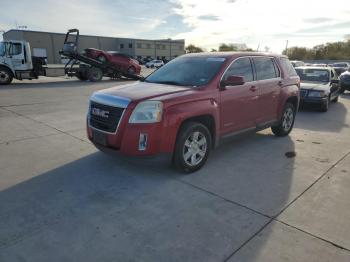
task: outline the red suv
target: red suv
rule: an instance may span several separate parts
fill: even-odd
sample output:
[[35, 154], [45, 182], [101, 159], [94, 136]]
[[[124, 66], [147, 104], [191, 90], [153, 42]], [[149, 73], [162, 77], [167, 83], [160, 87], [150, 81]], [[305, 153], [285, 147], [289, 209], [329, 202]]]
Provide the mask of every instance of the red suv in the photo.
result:
[[94, 59], [98, 59], [100, 61], [104, 63], [109, 63], [115, 65], [121, 72], [125, 74], [138, 75], [140, 74], [141, 68], [138, 61], [132, 58], [131, 56], [124, 54], [112, 51], [104, 51], [93, 48], [84, 49], [87, 56]]
[[271, 127], [273, 133], [278, 136], [285, 136], [289, 134], [293, 127], [295, 117], [299, 104], [299, 91], [300, 79], [286, 56], [249, 52], [225, 52], [223, 53], [212, 53], [190, 54], [176, 58], [150, 75], [142, 82], [137, 82], [123, 86], [119, 86], [96, 92], [91, 96], [87, 123], [88, 137], [99, 149], [110, 152], [119, 152], [125, 155], [134, 156], [151, 156], [167, 153], [172, 155], [173, 164], [178, 168], [186, 172], [193, 172], [202, 167], [208, 158], [210, 152], [223, 138], [250, 130], [260, 130]]

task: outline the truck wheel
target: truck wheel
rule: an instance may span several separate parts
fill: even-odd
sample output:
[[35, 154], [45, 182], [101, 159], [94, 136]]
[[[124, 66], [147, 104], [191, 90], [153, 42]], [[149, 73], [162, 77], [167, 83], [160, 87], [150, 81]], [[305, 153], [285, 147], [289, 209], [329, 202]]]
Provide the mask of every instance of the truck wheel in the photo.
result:
[[78, 72], [76, 75], [76, 76], [79, 80], [84, 81], [88, 80], [88, 78], [86, 74], [87, 73]]
[[199, 170], [205, 163], [209, 155], [211, 148], [212, 141], [210, 132], [207, 127], [199, 123], [195, 122], [186, 122], [182, 127], [178, 135], [175, 147], [173, 162], [176, 168], [183, 172], [190, 173]]
[[106, 63], [107, 60], [105, 56], [101, 55], [97, 57], [97, 61], [98, 60], [103, 63]]
[[91, 67], [89, 70], [88, 75], [88, 79], [92, 82], [96, 82], [101, 80], [103, 76], [103, 73], [101, 69], [95, 67]]
[[131, 66], [132, 67], [129, 67], [127, 71], [129, 72], [127, 73], [133, 75], [137, 72], [136, 71], [135, 67]]
[[288, 135], [291, 131], [293, 127], [295, 118], [296, 111], [295, 106], [291, 103], [286, 103], [284, 110], [282, 114], [282, 117], [278, 124], [276, 126], [272, 126], [271, 128], [273, 133], [277, 136], [284, 136]]
[[0, 85], [6, 85], [11, 83], [13, 79], [13, 75], [11, 71], [8, 69], [4, 67], [1, 67], [0, 70]]

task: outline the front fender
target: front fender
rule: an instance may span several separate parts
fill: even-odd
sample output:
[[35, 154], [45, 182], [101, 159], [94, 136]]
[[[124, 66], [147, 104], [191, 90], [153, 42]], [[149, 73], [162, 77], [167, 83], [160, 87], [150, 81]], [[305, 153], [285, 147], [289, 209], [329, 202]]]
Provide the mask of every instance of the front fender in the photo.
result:
[[219, 134], [219, 110], [217, 101], [213, 99], [204, 99], [206, 100], [192, 101], [174, 105], [166, 109], [164, 113], [164, 130], [162, 142], [166, 142], [161, 146], [163, 152], [173, 152], [175, 145], [178, 132], [183, 122], [192, 118], [203, 116], [210, 116], [214, 119], [215, 127], [215, 134]]

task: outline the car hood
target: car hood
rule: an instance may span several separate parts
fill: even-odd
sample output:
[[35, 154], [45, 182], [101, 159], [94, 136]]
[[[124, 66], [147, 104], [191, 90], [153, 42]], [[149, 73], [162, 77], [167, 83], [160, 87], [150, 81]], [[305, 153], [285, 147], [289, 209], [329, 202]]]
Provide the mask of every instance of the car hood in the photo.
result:
[[98, 91], [93, 94], [100, 94], [113, 96], [126, 98], [132, 101], [137, 101], [149, 99], [167, 95], [182, 92], [189, 91], [190, 88], [181, 86], [171, 85], [160, 84], [141, 82], [136, 82], [136, 83], [118, 86]]
[[318, 82], [302, 82], [300, 86], [301, 86], [301, 89], [312, 90], [319, 90], [324, 91], [328, 90], [330, 86], [329, 87], [329, 82], [322, 83]]

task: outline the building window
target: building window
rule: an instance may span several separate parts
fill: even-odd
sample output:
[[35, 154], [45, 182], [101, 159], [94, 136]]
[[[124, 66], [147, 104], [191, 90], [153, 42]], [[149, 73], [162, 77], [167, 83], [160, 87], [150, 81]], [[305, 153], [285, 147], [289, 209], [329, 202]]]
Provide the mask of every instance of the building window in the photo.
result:
[[132, 43], [129, 43], [128, 47], [129, 45], [129, 48], [132, 48], [133, 44], [132, 46]]
[[120, 49], [123, 49], [124, 48], [124, 44], [120, 44]]
[[148, 47], [146, 48], [151, 48], [151, 45], [149, 44], [145, 45]]
[[137, 48], [142, 48], [142, 44], [141, 43], [137, 43]]

